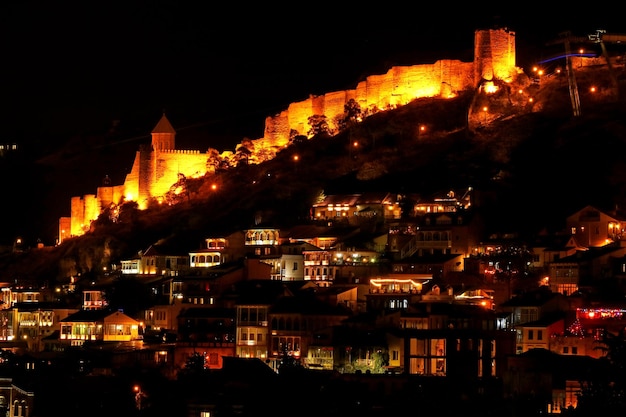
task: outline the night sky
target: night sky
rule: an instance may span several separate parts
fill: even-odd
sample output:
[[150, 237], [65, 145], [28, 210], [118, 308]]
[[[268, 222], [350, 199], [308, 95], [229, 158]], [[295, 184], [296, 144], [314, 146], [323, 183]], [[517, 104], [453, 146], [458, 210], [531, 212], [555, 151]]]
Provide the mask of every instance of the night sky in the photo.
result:
[[[23, 1], [0, 5], [1, 91], [2, 143], [44, 143], [53, 148], [73, 137], [106, 131], [113, 126], [129, 129], [125, 141], [147, 141], [136, 132], [147, 136], [164, 110], [177, 130], [177, 141], [186, 140], [197, 149], [230, 150], [245, 137], [253, 139], [263, 136], [264, 118], [287, 108], [289, 103], [306, 99], [310, 95], [352, 88], [368, 75], [385, 73], [391, 66], [431, 63], [439, 59], [473, 60], [473, 35], [478, 28], [507, 27], [517, 33], [518, 66], [529, 65], [542, 54], [545, 43], [567, 30], [583, 36], [602, 27], [612, 33], [626, 33], [626, 22], [606, 8], [581, 11], [572, 17], [565, 10], [552, 17], [542, 13], [540, 4], [522, 3], [527, 10], [510, 13], [472, 8], [450, 11], [419, 10], [419, 3], [385, 2], [378, 9], [368, 3], [352, 3], [348, 6], [321, 1], [291, 6], [276, 6], [266, 2], [251, 6], [236, 2], [224, 3], [158, 1], [79, 1]], [[83, 193], [95, 192], [96, 184]]]

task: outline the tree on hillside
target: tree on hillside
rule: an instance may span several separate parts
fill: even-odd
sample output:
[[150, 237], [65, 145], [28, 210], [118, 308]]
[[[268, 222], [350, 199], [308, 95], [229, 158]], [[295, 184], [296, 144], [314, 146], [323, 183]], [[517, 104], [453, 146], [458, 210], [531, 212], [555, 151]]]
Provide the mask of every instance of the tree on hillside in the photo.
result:
[[587, 380], [581, 381], [582, 390], [578, 401], [578, 405], [575, 411], [575, 415], [622, 416], [626, 414], [626, 331], [622, 328], [616, 335], [604, 330], [599, 349], [605, 352], [605, 356], [599, 359], [599, 365]]
[[301, 135], [297, 130], [293, 129], [290, 131], [289, 140], [289, 144], [297, 145], [298, 144], [304, 143], [307, 141], [307, 137], [305, 135]]
[[209, 148], [207, 152], [207, 159], [206, 168], [207, 172], [212, 173], [216, 172], [219, 168], [222, 161], [221, 155], [220, 155], [219, 151], [213, 148]]
[[251, 156], [254, 154], [254, 143], [249, 139], [245, 139], [238, 145], [237, 145], [234, 157], [234, 160], [237, 166], [242, 165], [247, 165]]
[[310, 127], [308, 134], [311, 137], [327, 137], [332, 134], [325, 115], [313, 115], [308, 118], [308, 123]]
[[350, 99], [344, 106], [344, 113], [337, 116], [336, 121], [339, 130], [344, 130], [348, 128], [352, 127], [358, 123], [361, 119], [361, 115], [362, 113], [360, 105], [353, 99]]

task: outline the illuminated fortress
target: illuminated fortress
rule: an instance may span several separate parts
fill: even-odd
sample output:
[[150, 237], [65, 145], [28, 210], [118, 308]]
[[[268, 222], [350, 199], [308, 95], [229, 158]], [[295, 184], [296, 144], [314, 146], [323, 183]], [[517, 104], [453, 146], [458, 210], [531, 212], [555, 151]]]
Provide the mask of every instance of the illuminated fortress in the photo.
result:
[[[453, 97], [459, 92], [475, 88], [495, 80], [510, 82], [522, 71], [515, 66], [515, 33], [507, 29], [476, 30], [474, 42], [474, 62], [467, 63], [456, 60], [441, 60], [432, 64], [392, 67], [386, 74], [369, 76], [352, 90], [335, 91], [290, 104], [286, 110], [265, 119], [264, 137], [252, 141], [254, 148], [249, 161], [255, 164], [268, 158], [260, 155], [273, 155], [288, 144], [292, 131], [305, 136], [309, 130], [309, 117], [315, 115], [325, 115], [331, 129], [337, 129], [333, 122], [344, 113], [344, 105], [353, 99], [363, 110], [383, 110], [404, 105], [417, 98], [434, 97]], [[177, 150], [175, 144], [175, 131], [164, 114], [153, 130], [151, 145], [142, 145], [137, 152], [132, 168], [121, 185], [106, 184], [97, 188], [97, 193], [71, 198], [71, 217], [62, 217], [59, 222], [59, 243], [70, 236], [80, 236], [89, 230], [91, 223], [107, 208], [125, 201], [135, 201], [141, 209], [145, 209], [150, 201], [161, 199], [179, 179], [181, 175], [188, 177], [204, 176], [207, 172], [208, 153], [192, 150]], [[224, 159], [232, 159], [233, 153], [226, 150], [220, 156]]]

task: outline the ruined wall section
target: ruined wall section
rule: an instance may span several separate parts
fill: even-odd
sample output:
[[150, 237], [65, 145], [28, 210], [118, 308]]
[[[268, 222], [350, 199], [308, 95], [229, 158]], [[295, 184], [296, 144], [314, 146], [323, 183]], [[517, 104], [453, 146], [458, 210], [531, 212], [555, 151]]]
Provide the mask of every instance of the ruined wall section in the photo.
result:
[[291, 103], [286, 110], [274, 116], [266, 118], [264, 134], [264, 138], [258, 141], [259, 145], [268, 144], [277, 147], [286, 146], [291, 130], [306, 136], [310, 128], [308, 120], [311, 115], [325, 115], [330, 128], [336, 129], [335, 117], [343, 115], [345, 104], [353, 98], [363, 110], [382, 110], [407, 104], [414, 99], [423, 97], [452, 96], [457, 92], [474, 87], [474, 64], [453, 60], [442, 60], [431, 64], [397, 67], [392, 67], [386, 74], [370, 76], [358, 84], [356, 89], [337, 91], [318, 96], [311, 96], [303, 101]]
[[474, 83], [477, 87], [483, 80], [490, 81], [496, 79], [511, 82], [520, 71], [516, 66], [515, 32], [504, 29], [497, 30], [481, 30], [475, 32], [474, 49], [475, 60], [474, 71]]
[[148, 192], [151, 197], [157, 197], [165, 195], [170, 190], [171, 186], [179, 181], [179, 173], [188, 178], [199, 177], [206, 173], [207, 154], [194, 150], [166, 150], [164, 151], [154, 151], [152, 159], [153, 170]]
[[124, 201], [125, 195], [125, 185], [117, 185], [115, 186], [108, 186], [98, 187], [96, 192], [98, 203], [99, 201], [100, 212], [101, 212], [108, 208], [113, 204], [119, 204]]
[[485, 80], [490, 81], [497, 79], [509, 82], [522, 71], [516, 66], [515, 32], [505, 29], [476, 30], [474, 41], [474, 62], [462, 62], [458, 60], [441, 60], [431, 64], [392, 67], [386, 74], [371, 75], [357, 85], [356, 89], [331, 92], [321, 96], [311, 96], [307, 99], [299, 102], [291, 103], [285, 111], [265, 119], [264, 138], [256, 140], [260, 147], [267, 145], [278, 148], [288, 145], [290, 132], [294, 130], [303, 136], [309, 131], [308, 118], [313, 115], [325, 115], [331, 129], [335, 127], [334, 122], [337, 115], [343, 114], [343, 106], [351, 99], [357, 101], [363, 111], [382, 110], [404, 105], [417, 98], [434, 97], [452, 97], [461, 91], [477, 87]]
[[92, 220], [97, 219], [100, 213], [98, 201], [95, 194], [88, 194], [81, 197], [71, 197], [71, 205], [70, 236], [79, 236], [84, 234], [89, 228]]

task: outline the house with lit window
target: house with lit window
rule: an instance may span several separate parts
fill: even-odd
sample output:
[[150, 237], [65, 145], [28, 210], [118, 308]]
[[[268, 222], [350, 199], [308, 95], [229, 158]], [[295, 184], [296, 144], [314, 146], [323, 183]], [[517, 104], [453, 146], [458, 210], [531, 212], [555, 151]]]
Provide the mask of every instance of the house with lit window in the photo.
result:
[[162, 247], [158, 245], [152, 245], [140, 254], [140, 260], [138, 268], [138, 275], [142, 275], [153, 276], [157, 275], [161, 276], [170, 275], [175, 276], [187, 272], [189, 268], [189, 256], [187, 253], [183, 254], [177, 254], [171, 249]]
[[182, 310], [177, 317], [178, 321], [176, 344], [174, 359], [174, 366], [180, 369], [184, 367], [189, 357], [199, 352], [204, 356], [204, 365], [206, 369], [221, 369], [223, 365], [222, 358], [235, 356], [235, 334], [236, 330], [235, 319], [235, 309], [205, 306], [203, 307], [189, 307]]
[[[390, 369], [389, 350], [385, 329], [362, 328], [343, 325], [336, 325], [320, 329], [314, 333], [302, 361], [303, 365], [312, 370], [320, 370], [335, 371], [345, 374], [364, 373], [381, 374], [385, 373]], [[392, 368], [398, 369], [400, 364], [397, 357]]]
[[570, 302], [566, 296], [560, 293], [551, 291], [549, 287], [542, 286], [532, 291], [528, 291], [514, 296], [496, 307], [497, 311], [507, 314], [506, 327], [512, 329], [519, 325], [535, 321], [545, 317], [546, 315], [557, 312], [566, 312], [570, 310]]
[[530, 250], [533, 252], [532, 267], [535, 271], [542, 271], [546, 274], [550, 274], [549, 268], [551, 263], [559, 261], [560, 259], [567, 258], [574, 254], [579, 250], [584, 250], [585, 248], [578, 244], [575, 237], [569, 234], [542, 234], [535, 239]]
[[413, 203], [414, 214], [443, 213], [453, 213], [455, 212], [469, 209], [473, 203], [473, 187], [468, 187], [470, 188], [459, 190], [450, 190], [437, 192], [427, 197], [421, 196]]
[[30, 389], [28, 382], [16, 380], [10, 377], [0, 377], [0, 414], [9, 417], [29, 417], [35, 409], [35, 392]]
[[516, 345], [516, 353], [520, 354], [532, 349], [541, 349], [552, 350], [552, 343], [556, 341], [555, 336], [563, 335], [565, 331], [565, 321], [567, 312], [563, 311], [544, 315], [542, 318], [533, 321], [518, 325], [516, 331], [517, 336]]
[[564, 295], [570, 295], [575, 293], [579, 290], [580, 282], [581, 266], [580, 262], [581, 258], [573, 255], [556, 260], [549, 263], [546, 274], [543, 278], [542, 284], [548, 286], [553, 292], [560, 293]]
[[305, 242], [317, 248], [328, 249], [335, 246], [338, 240], [343, 237], [354, 233], [358, 231], [358, 227], [345, 225], [311, 224], [304, 224], [300, 225], [296, 225], [281, 232], [280, 236], [280, 240], [282, 244], [289, 242], [291, 243], [298, 242]]
[[314, 289], [306, 288], [299, 291], [294, 291], [292, 297], [282, 297], [276, 300], [271, 306], [268, 313], [269, 328], [268, 353], [268, 360], [276, 370], [284, 356], [289, 356], [299, 360], [308, 356], [308, 349], [313, 340], [314, 333], [323, 328], [341, 324], [344, 320], [352, 316], [352, 311], [343, 304], [331, 305], [317, 298]]
[[504, 396], [524, 398], [528, 408], [544, 414], [560, 414], [569, 409], [576, 408], [582, 389], [580, 381], [593, 379], [592, 373], [602, 373], [602, 367], [607, 365], [587, 356], [563, 355], [544, 349], [532, 349], [518, 355], [510, 355], [507, 359], [506, 370], [502, 376]]
[[402, 196], [393, 193], [385, 192], [369, 192], [358, 194], [326, 195], [323, 200], [312, 205], [311, 210], [311, 215], [313, 220], [336, 222], [343, 222], [354, 225], [367, 222], [381, 223], [400, 218], [402, 213]]
[[240, 283], [252, 280], [270, 280], [271, 265], [267, 264], [256, 258], [241, 258], [236, 261], [217, 265], [206, 269], [200, 273], [190, 273], [185, 275], [156, 277], [146, 283], [157, 302], [143, 312], [143, 319], [146, 327], [152, 331], [166, 332], [175, 335], [178, 331], [178, 316], [184, 308], [210, 306], [234, 308], [236, 299], [233, 293], [233, 288]]
[[279, 253], [280, 237], [280, 230], [275, 228], [270, 228], [261, 227], [244, 230], [244, 242], [246, 253], [257, 256], [275, 256]]
[[447, 279], [453, 273], [462, 272], [464, 267], [464, 257], [460, 254], [443, 254], [432, 254], [414, 255], [398, 260], [394, 260], [390, 261], [392, 273], [397, 274], [428, 274], [432, 275], [434, 279]]
[[568, 295], [575, 293], [582, 287], [588, 287], [593, 285], [613, 278], [616, 271], [614, 270], [615, 260], [626, 256], [626, 246], [621, 246], [618, 242], [599, 247], [591, 247], [584, 250], [579, 250], [570, 256], [550, 263], [548, 270], [548, 274], [544, 279], [544, 284], [549, 285], [552, 290], [558, 292]]
[[80, 311], [76, 308], [72, 309], [53, 302], [43, 302], [39, 303], [16, 303], [12, 310], [17, 322], [17, 326], [13, 328], [15, 339], [26, 343], [29, 350], [33, 352], [39, 352], [45, 350], [46, 346], [46, 338], [59, 333], [61, 325], [61, 321], [70, 315]]
[[544, 348], [550, 350], [551, 335], [563, 334], [568, 315], [573, 315], [571, 303], [567, 296], [557, 292], [552, 292], [548, 286], [542, 286], [534, 290], [515, 296], [500, 304], [496, 307], [499, 312], [507, 315], [503, 319], [503, 325], [508, 329], [516, 332], [516, 353], [520, 354], [532, 348]]
[[203, 248], [189, 252], [189, 265], [192, 270], [204, 269], [224, 263], [234, 261], [245, 255], [244, 244], [244, 232], [237, 231], [226, 236], [219, 236], [207, 237]]
[[404, 358], [403, 369], [410, 375], [446, 376], [455, 379], [475, 380], [479, 378], [500, 377], [505, 368], [507, 356], [514, 352], [515, 333], [499, 327], [496, 311], [476, 305], [468, 305], [440, 302], [422, 302], [411, 305], [410, 309], [398, 312], [397, 327], [402, 330], [402, 336], [404, 340], [403, 351], [400, 355]]
[[593, 206], [587, 206], [566, 217], [566, 225], [571, 235], [575, 237], [578, 243], [586, 247], [601, 247], [616, 242], [620, 242], [626, 237], [624, 233], [626, 230], [626, 216], [616, 211], [610, 212], [603, 211]]
[[[406, 309], [412, 304], [422, 299], [424, 294], [431, 292], [432, 288], [428, 285], [432, 280], [432, 275], [428, 274], [389, 274], [371, 277], [369, 280], [369, 291], [366, 297], [367, 311], [386, 311]], [[435, 287], [433, 293], [439, 294], [438, 287]]]
[[354, 246], [339, 245], [331, 249], [316, 248], [303, 251], [304, 263], [304, 280], [314, 282], [319, 286], [328, 286], [340, 283], [366, 283], [370, 276], [388, 272], [388, 265], [381, 252], [375, 250]]
[[[235, 310], [236, 338], [235, 356], [242, 358], [254, 358], [265, 361], [269, 358], [268, 347], [269, 349], [270, 332], [269, 313], [270, 309], [278, 299], [285, 297], [293, 297], [293, 293], [290, 285], [302, 285], [295, 282], [286, 282], [274, 280], [257, 280], [252, 279], [238, 282], [233, 284], [230, 290], [223, 293], [222, 302], [232, 306]], [[269, 364], [277, 370], [277, 363]]]
[[336, 277], [338, 274], [339, 266], [334, 264], [334, 250], [326, 250], [318, 248], [303, 251], [303, 279], [307, 281], [312, 281], [322, 286], [329, 286], [334, 282]]
[[[566, 322], [566, 328], [562, 334], [550, 334], [549, 350], [560, 355], [585, 356], [596, 358], [604, 357], [605, 353], [602, 349], [598, 349], [602, 335], [606, 328], [602, 326], [602, 320], [597, 324], [591, 324], [593, 320], [589, 321], [588, 316], [594, 317], [597, 310], [598, 311], [604, 310], [601, 308], [598, 309], [594, 308], [589, 309], [581, 308], [577, 308], [575, 321]], [[616, 309], [618, 311], [623, 309]]]
[[418, 258], [448, 255], [455, 259], [452, 270], [461, 272], [464, 268], [463, 262], [457, 264], [458, 258], [462, 260], [476, 254], [477, 249], [480, 245], [484, 230], [483, 218], [474, 210], [468, 209], [449, 212], [420, 213], [414, 218], [391, 224], [389, 229], [388, 248], [393, 257], [394, 261], [401, 263], [406, 261], [411, 262]]
[[605, 332], [616, 335], [621, 331], [626, 328], [626, 303], [622, 302], [606, 302], [597, 302], [577, 308], [575, 312], [576, 317], [577, 333], [578, 335], [591, 338], [595, 340], [600, 340]]
[[115, 342], [130, 342], [139, 340], [139, 322], [120, 311], [100, 310], [82, 310], [68, 316], [60, 321], [60, 330], [59, 341], [65, 341], [68, 345], [75, 346], [82, 346], [86, 341]]
[[304, 263], [304, 257], [303, 253], [308, 250], [317, 248], [313, 245], [303, 241], [287, 241], [279, 245], [279, 252], [274, 256], [260, 256], [261, 262], [271, 265], [271, 279], [281, 281], [303, 281], [305, 272]]

